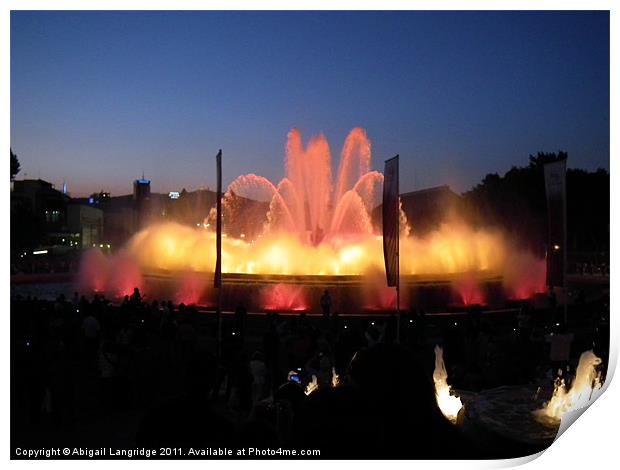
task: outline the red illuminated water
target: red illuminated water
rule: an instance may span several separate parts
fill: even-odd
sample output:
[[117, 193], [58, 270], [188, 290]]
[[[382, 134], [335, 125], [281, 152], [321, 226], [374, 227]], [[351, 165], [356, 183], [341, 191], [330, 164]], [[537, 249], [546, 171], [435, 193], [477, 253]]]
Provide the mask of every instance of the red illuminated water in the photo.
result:
[[[252, 173], [239, 176], [229, 185], [223, 199], [224, 236], [222, 250], [222, 272], [235, 274], [361, 276], [365, 278], [360, 301], [370, 309], [394, 309], [396, 301], [394, 288], [386, 287], [381, 234], [373, 227], [372, 214], [381, 202], [383, 174], [371, 170], [371, 142], [362, 128], [354, 128], [345, 139], [334, 178], [332, 164], [332, 150], [324, 134], [313, 136], [305, 144], [299, 130], [293, 129], [288, 134], [285, 148], [284, 177], [276, 185], [263, 176]], [[135, 287], [144, 288], [143, 274], [163, 270], [171, 273], [175, 286], [174, 300], [179, 303], [213, 302], [213, 289], [207, 285], [215, 264], [215, 207], [207, 219], [199, 228], [173, 223], [154, 224], [139, 232], [114, 257], [106, 256], [97, 250], [84, 255], [80, 278], [80, 289], [85, 292], [104, 291], [114, 296], [129, 295]], [[402, 275], [421, 276], [439, 274], [457, 276], [452, 286], [460, 304], [485, 304], [485, 296], [476, 273], [490, 272], [504, 275], [504, 286], [509, 297], [525, 298], [544, 288], [544, 263], [530, 255], [514, 254], [499, 231], [474, 228], [459, 219], [443, 224], [423, 237], [416, 236], [415, 227], [411, 230], [401, 209], [400, 271]], [[305, 288], [299, 285], [278, 284], [261, 288], [260, 303], [263, 309], [300, 310], [311, 308]], [[408, 305], [406, 290], [401, 291], [401, 306]], [[249, 206], [255, 219], [242, 210]]]

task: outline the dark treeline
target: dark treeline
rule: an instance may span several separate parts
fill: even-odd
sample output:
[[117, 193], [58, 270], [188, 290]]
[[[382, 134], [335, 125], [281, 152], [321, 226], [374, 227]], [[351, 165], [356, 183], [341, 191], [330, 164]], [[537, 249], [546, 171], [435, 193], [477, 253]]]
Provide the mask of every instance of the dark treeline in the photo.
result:
[[[487, 174], [479, 184], [463, 195], [464, 203], [471, 221], [478, 225], [494, 225], [502, 228], [512, 235], [525, 246], [542, 255], [546, 247], [547, 227], [547, 213], [543, 164], [568, 157], [567, 153], [561, 151], [557, 153], [538, 153], [529, 157], [529, 165], [522, 167], [513, 167], [502, 176], [495, 173]], [[567, 237], [569, 253], [608, 253], [610, 241], [609, 234], [610, 208], [610, 175], [605, 169], [599, 169], [593, 172], [580, 169], [567, 168]]]

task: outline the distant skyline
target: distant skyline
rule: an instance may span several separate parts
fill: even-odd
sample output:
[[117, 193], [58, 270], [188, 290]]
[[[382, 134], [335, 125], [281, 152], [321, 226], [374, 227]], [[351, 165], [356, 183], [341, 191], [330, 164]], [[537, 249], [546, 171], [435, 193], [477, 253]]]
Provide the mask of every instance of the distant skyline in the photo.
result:
[[382, 170], [384, 160], [400, 153], [402, 193], [446, 183], [459, 192], [468, 190], [488, 173], [500, 173], [527, 164], [529, 153], [568, 151], [570, 167], [609, 169], [609, 12], [297, 12], [46, 12], [12, 11], [11, 16], [11, 146], [22, 164], [18, 178], [42, 178], [61, 188], [64, 180], [73, 196], [84, 196], [102, 189], [119, 195], [131, 193], [133, 180], [144, 175], [152, 181], [152, 192], [168, 192], [215, 186], [215, 153], [223, 148], [225, 185], [241, 174], [258, 173], [277, 183], [284, 175], [284, 148], [288, 131], [297, 126], [306, 140], [322, 131], [328, 137], [335, 171], [344, 139], [352, 127], [363, 126], [372, 142], [374, 169]]

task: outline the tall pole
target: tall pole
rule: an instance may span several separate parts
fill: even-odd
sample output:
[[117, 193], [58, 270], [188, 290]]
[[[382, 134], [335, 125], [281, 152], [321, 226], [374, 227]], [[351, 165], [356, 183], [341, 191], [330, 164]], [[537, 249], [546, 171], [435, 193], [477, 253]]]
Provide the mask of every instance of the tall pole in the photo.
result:
[[397, 155], [385, 162], [383, 193], [382, 218], [383, 224], [383, 247], [387, 286], [396, 288], [396, 342], [400, 343], [400, 300], [399, 277], [399, 246], [400, 224], [399, 176], [399, 156]]
[[[547, 263], [547, 284], [552, 291], [556, 287], [563, 289], [563, 304], [564, 322], [568, 322], [568, 310], [566, 290], [567, 285], [566, 280], [567, 250], [566, 217], [566, 167], [567, 161], [565, 157], [544, 164], [545, 187], [547, 202], [548, 234]], [[552, 318], [557, 321], [558, 307], [557, 302]]]
[[398, 345], [401, 341], [401, 322], [400, 299], [400, 277], [399, 273], [400, 271], [399, 267], [400, 263], [399, 252], [398, 248], [397, 255], [397, 273], [396, 295], [397, 293], [396, 300], [396, 304], [397, 314], [396, 319], [397, 323], [396, 330], [396, 342]]
[[566, 180], [566, 167], [565, 165], [563, 175], [564, 179], [563, 192], [563, 205], [562, 209], [563, 213], [562, 219], [563, 223], [563, 230], [562, 228], [563, 237], [562, 241], [563, 245], [562, 249], [563, 255], [563, 271], [562, 275], [563, 283], [563, 295], [564, 307], [563, 311], [564, 317], [564, 325], [568, 326], [568, 306], [567, 283], [567, 254], [568, 250], [567, 239], [567, 213]]
[[396, 221], [398, 229], [396, 239], [396, 306], [396, 319], [397, 323], [396, 328], [396, 343], [400, 345], [401, 339], [401, 322], [400, 299], [400, 209], [401, 211], [400, 202], [399, 173], [399, 158], [397, 154], [396, 159], [396, 194], [397, 206]]
[[216, 264], [214, 278], [214, 287], [217, 291], [217, 303], [216, 307], [217, 319], [217, 353], [218, 361], [221, 356], [222, 330], [221, 292], [222, 288], [221, 257], [222, 249], [222, 206], [221, 202], [222, 196], [222, 150], [220, 149], [216, 157], [217, 188], [216, 201]]

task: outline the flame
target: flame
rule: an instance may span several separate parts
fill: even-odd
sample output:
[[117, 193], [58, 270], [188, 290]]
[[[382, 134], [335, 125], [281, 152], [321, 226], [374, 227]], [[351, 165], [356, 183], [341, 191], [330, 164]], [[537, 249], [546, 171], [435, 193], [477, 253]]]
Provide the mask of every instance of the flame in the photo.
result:
[[560, 421], [564, 413], [580, 409], [585, 407], [599, 395], [602, 385], [601, 373], [595, 369], [603, 361], [599, 358], [590, 350], [581, 354], [576, 372], [576, 375], [570, 390], [567, 390], [564, 379], [558, 377], [555, 382], [555, 386], [553, 395], [550, 401], [546, 403], [543, 408], [534, 413], [539, 417], [545, 417]]
[[313, 373], [311, 382], [308, 383], [306, 387], [304, 392], [306, 395], [310, 395], [313, 392], [318, 389], [318, 381], [316, 375], [315, 376]]
[[439, 407], [444, 415], [453, 422], [456, 422], [458, 413], [463, 406], [460, 398], [452, 394], [451, 388], [447, 382], [447, 373], [443, 358], [443, 350], [438, 344], [435, 348], [435, 369], [433, 374], [433, 378], [435, 385], [437, 402]]

